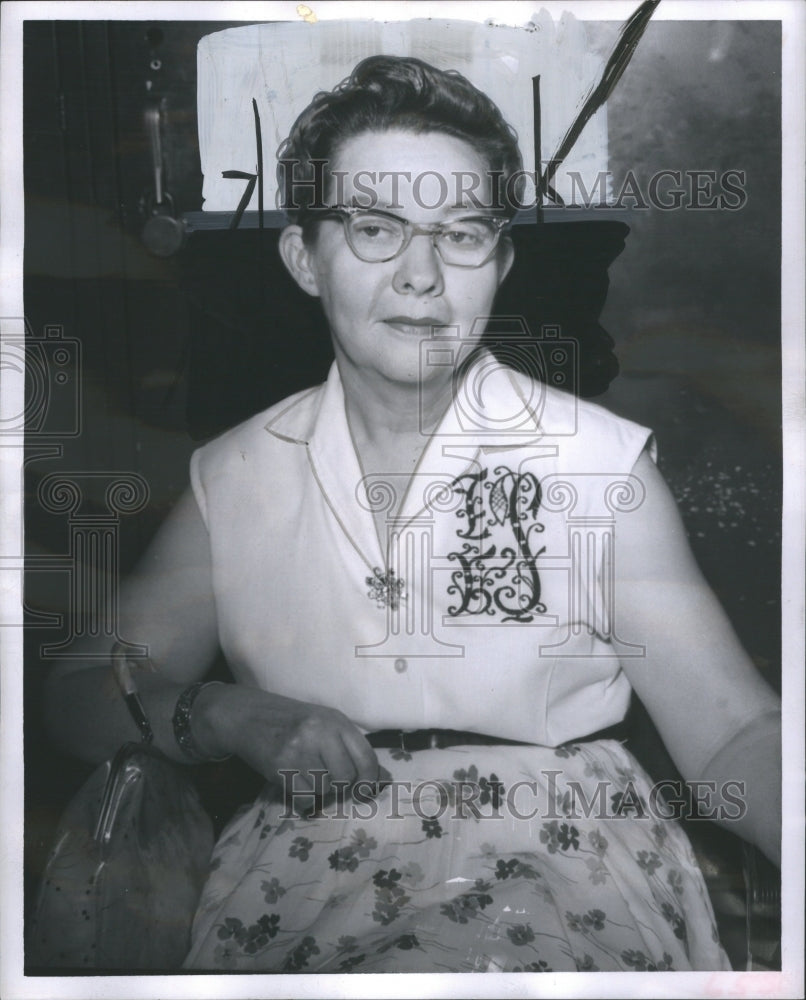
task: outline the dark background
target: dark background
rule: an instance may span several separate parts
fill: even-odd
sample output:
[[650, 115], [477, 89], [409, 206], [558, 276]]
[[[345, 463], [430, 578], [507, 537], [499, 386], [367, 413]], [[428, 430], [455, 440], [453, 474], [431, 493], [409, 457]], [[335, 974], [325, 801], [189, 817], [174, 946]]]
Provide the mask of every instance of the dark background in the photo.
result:
[[[68, 363], [69, 385], [81, 390], [80, 434], [57, 436], [68, 395], [52, 392], [47, 425], [56, 435], [29, 434], [26, 473], [26, 610], [26, 894], [34, 889], [59, 812], [87, 769], [57, 756], [43, 734], [39, 717], [44, 643], [59, 642], [68, 626], [69, 573], [41, 561], [71, 552], [67, 517], [43, 510], [36, 488], [49, 473], [133, 471], [149, 482], [150, 501], [142, 511], [120, 520], [120, 570], [129, 569], [187, 482], [187, 460], [198, 443], [232, 423], [325, 375], [331, 354], [315, 303], [297, 291], [278, 263], [275, 232], [192, 232], [182, 252], [165, 259], [148, 254], [140, 235], [154, 199], [151, 160], [144, 120], [145, 107], [161, 101], [167, 188], [178, 216], [201, 208], [201, 178], [196, 134], [195, 49], [200, 36], [231, 25], [211, 22], [62, 22], [26, 22], [24, 45], [25, 311], [34, 343], [52, 326], [80, 344], [81, 360]], [[653, 22], [609, 104], [610, 164], [616, 190], [629, 169], [644, 187], [656, 170], [744, 170], [747, 201], [741, 211], [633, 209], [627, 230], [605, 216], [518, 229], [519, 265], [502, 293], [499, 309], [525, 316], [533, 332], [549, 321], [579, 341], [581, 369], [573, 383], [581, 393], [657, 430], [661, 466], [677, 496], [695, 553], [756, 663], [774, 686], [780, 683], [780, 532], [781, 502], [780, 317], [780, 24], [758, 22]], [[658, 777], [672, 768], [637, 707], [634, 740], [639, 759]], [[615, 25], [588, 26], [591, 43], [605, 53], [615, 38]], [[104, 514], [103, 488], [89, 486], [84, 514]], [[45, 439], [62, 446], [59, 456], [45, 457], [36, 448]], [[61, 615], [61, 625], [42, 626], [45, 613]]]

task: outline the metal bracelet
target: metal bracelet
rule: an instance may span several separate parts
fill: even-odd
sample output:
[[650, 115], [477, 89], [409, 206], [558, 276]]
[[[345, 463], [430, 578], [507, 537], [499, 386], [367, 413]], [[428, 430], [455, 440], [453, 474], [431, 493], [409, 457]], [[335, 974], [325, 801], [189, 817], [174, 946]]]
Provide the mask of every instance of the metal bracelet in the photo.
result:
[[218, 681], [205, 682], [197, 681], [182, 692], [177, 701], [172, 720], [174, 734], [177, 744], [188, 758], [197, 763], [219, 762], [229, 759], [229, 754], [216, 758], [205, 755], [200, 752], [193, 737], [191, 723], [193, 703], [202, 689], [209, 686], [223, 683]]

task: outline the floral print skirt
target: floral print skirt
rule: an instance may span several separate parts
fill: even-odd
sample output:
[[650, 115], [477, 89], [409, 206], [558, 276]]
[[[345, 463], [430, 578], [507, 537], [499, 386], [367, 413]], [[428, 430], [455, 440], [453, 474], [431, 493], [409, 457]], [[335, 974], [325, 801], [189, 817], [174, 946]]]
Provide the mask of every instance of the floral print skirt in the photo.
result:
[[650, 780], [620, 743], [608, 740], [552, 748], [504, 745], [455, 747], [414, 752], [379, 750], [377, 755], [394, 780], [374, 797], [361, 795], [324, 806], [319, 816], [304, 818], [300, 808], [279, 802], [267, 791], [232, 820], [214, 850], [211, 871], [197, 911], [186, 968], [256, 972], [470, 972], [730, 969], [719, 942], [710, 901], [688, 839], [653, 792]]

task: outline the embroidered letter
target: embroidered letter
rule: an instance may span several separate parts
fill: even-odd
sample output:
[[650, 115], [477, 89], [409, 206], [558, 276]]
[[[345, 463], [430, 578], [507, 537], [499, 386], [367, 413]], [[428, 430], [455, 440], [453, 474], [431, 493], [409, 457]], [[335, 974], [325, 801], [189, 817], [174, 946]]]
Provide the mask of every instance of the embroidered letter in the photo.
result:
[[542, 496], [540, 485], [533, 473], [516, 473], [502, 465], [494, 470], [494, 481], [488, 481], [488, 469], [459, 476], [452, 485], [455, 491], [464, 497], [464, 503], [456, 512], [458, 518], [466, 522], [466, 528], [457, 528], [457, 537], [463, 541], [461, 551], [449, 553], [448, 559], [457, 562], [460, 568], [452, 573], [448, 594], [458, 595], [458, 602], [449, 606], [448, 613], [455, 618], [461, 615], [502, 614], [502, 622], [513, 621], [527, 623], [547, 610], [541, 600], [541, 584], [535, 560], [545, 551], [545, 546], [533, 552], [534, 536], [542, 532], [545, 527], [536, 520]]

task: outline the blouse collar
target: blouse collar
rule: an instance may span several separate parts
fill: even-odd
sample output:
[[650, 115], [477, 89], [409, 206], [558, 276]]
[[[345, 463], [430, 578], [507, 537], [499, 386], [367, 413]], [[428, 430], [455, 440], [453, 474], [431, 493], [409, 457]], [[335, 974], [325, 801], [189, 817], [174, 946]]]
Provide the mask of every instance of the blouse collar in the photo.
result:
[[458, 384], [450, 406], [429, 439], [413, 475], [363, 475], [347, 421], [344, 392], [336, 361], [324, 385], [294, 397], [265, 427], [268, 432], [284, 440], [307, 447], [310, 466], [327, 502], [353, 544], [375, 565], [385, 565], [372, 515], [377, 506], [404, 497], [396, 518], [404, 525], [417, 518], [427, 518], [445, 502], [449, 502], [451, 482], [481, 464], [482, 455], [536, 444], [543, 437], [540, 420], [545, 387], [503, 365], [489, 352], [481, 351]]

